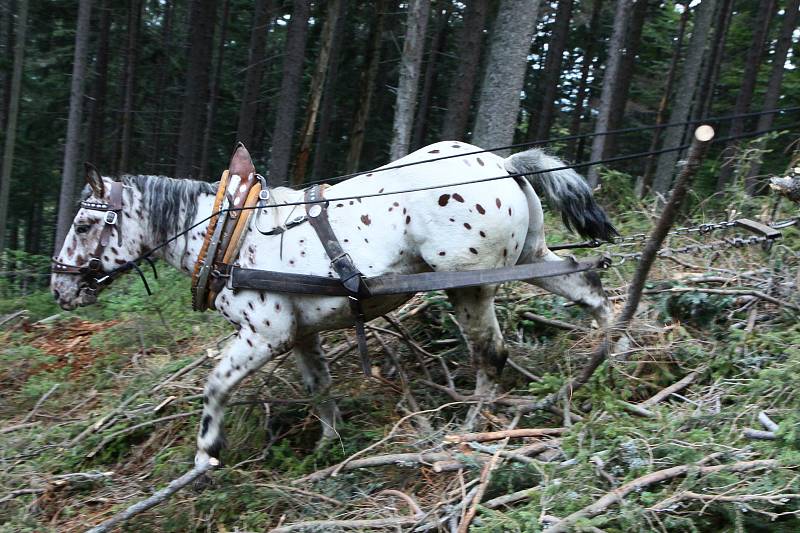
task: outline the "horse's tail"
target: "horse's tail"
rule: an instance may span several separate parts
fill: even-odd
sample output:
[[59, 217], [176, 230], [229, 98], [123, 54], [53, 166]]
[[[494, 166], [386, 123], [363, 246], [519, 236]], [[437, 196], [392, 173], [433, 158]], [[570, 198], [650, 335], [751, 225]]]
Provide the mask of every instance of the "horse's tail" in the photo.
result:
[[[564, 223], [568, 229], [573, 230], [586, 238], [610, 241], [618, 233], [603, 210], [594, 199], [590, 188], [583, 178], [572, 169], [564, 169], [565, 163], [557, 158], [548, 155], [539, 149], [531, 149], [514, 155], [505, 160], [506, 171], [513, 174], [524, 174], [539, 195], [544, 195], [552, 207], [560, 212]], [[551, 172], [546, 171], [554, 168], [562, 168]]]

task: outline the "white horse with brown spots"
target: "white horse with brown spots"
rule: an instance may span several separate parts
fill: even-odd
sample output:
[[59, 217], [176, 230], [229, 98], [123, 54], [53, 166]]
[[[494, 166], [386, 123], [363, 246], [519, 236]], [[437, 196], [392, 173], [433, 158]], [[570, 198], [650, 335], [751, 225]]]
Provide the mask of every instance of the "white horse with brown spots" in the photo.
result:
[[[564, 164], [536, 149], [504, 158], [487, 153], [450, 158], [415, 166], [364, 174], [326, 189], [326, 197], [331, 199], [377, 193], [398, 193], [347, 201], [330, 201], [329, 221], [344, 249], [364, 275], [488, 269], [524, 263], [563, 260], [546, 248], [539, 191], [562, 213], [565, 223], [587, 238], [610, 239], [615, 231], [582, 178], [572, 170], [541, 172]], [[319, 331], [351, 327], [352, 318], [347, 298], [224, 289], [218, 294], [214, 305], [239, 331], [224, 348], [222, 359], [207, 379], [196, 460], [199, 464], [220, 454], [224, 405], [235, 386], [278, 354], [292, 349], [306, 388], [315, 397], [331, 386], [331, 378], [320, 346]], [[122, 213], [100, 258], [104, 271], [110, 271], [210, 215], [215, 191], [211, 184], [153, 176], [123, 176]], [[244, 238], [238, 265], [249, 268], [333, 277], [330, 261], [310, 224], [294, 226], [281, 236], [265, 236], [252, 228], [274, 228], [303, 213], [303, 207], [284, 204], [303, 201], [303, 192], [285, 188], [271, 189], [272, 208], [261, 214]], [[496, 286], [447, 290], [477, 368], [476, 393], [486, 394], [505, 363], [506, 351], [493, 306]], [[610, 309], [597, 273], [590, 272], [533, 280], [529, 282], [583, 305], [591, 311], [601, 327], [609, 323]], [[63, 264], [82, 265], [90, 258], [101, 237], [103, 219], [96, 211], [80, 209], [57, 260]], [[166, 261], [189, 275], [198, 256], [205, 227], [201, 226], [157, 252]], [[54, 273], [51, 284], [54, 295], [64, 310], [95, 302], [84, 276]], [[399, 159], [397, 165], [474, 151], [478, 148], [461, 142], [439, 142]], [[398, 306], [410, 296], [370, 298], [363, 303], [367, 319], [379, 316]], [[334, 437], [338, 411], [332, 399], [316, 405], [325, 437]], [[88, 177], [92, 196], [90, 201], [107, 202], [113, 182], [91, 171]], [[531, 173], [525, 177], [454, 186], [448, 185], [506, 174]], [[432, 186], [437, 189], [405, 193], [410, 189]]]

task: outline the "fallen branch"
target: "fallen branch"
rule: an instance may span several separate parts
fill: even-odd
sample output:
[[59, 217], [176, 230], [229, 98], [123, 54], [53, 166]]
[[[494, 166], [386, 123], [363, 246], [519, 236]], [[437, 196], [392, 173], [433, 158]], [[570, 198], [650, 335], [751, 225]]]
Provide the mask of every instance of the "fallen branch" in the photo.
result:
[[37, 412], [41, 406], [49, 397], [53, 393], [58, 389], [61, 384], [56, 382], [45, 394], [42, 395], [36, 403], [33, 408], [25, 417], [21, 422], [23, 424], [27, 423]]
[[586, 333], [590, 332], [591, 330], [583, 326], [566, 322], [556, 319], [546, 317], [527, 311], [522, 313], [523, 318], [549, 326], [570, 331], [578, 331]]
[[161, 382], [150, 389], [150, 392], [156, 392], [171, 382], [198, 367], [209, 358], [209, 354], [206, 353], [187, 365], [178, 370]]
[[328, 531], [336, 528], [351, 529], [374, 529], [397, 528], [403, 526], [410, 526], [418, 523], [418, 518], [411, 516], [399, 517], [379, 519], [339, 520], [320, 520], [300, 522], [279, 527], [269, 530], [269, 533], [286, 533], [305, 530], [320, 531]]
[[638, 404], [640, 407], [649, 407], [657, 404], [664, 400], [674, 393], [681, 390], [690, 384], [700, 375], [700, 371], [695, 371], [688, 374], [683, 378], [677, 382], [663, 389], [648, 399]]
[[724, 465], [706, 466], [698, 466], [694, 464], [677, 466], [657, 471], [637, 478], [609, 492], [593, 503], [565, 517], [548, 529], [548, 533], [565, 533], [572, 530], [572, 526], [579, 520], [591, 518], [603, 512], [612, 505], [619, 502], [631, 492], [638, 492], [651, 485], [682, 476], [694, 470], [703, 475], [722, 471], [735, 472], [742, 472], [762, 468], [776, 468], [779, 464], [777, 460], [753, 460]]
[[537, 491], [540, 487], [534, 487], [525, 489], [498, 497], [484, 502], [483, 506], [490, 509], [494, 509], [506, 505], [529, 499], [533, 497], [533, 493]]
[[767, 431], [750, 428], [745, 428], [743, 431], [743, 435], [747, 438], [757, 440], [776, 440], [777, 437], [775, 433], [771, 431]]
[[548, 436], [560, 436], [566, 432], [566, 428], [523, 428], [521, 429], [515, 429], [498, 431], [461, 434], [452, 434], [444, 437], [445, 443], [455, 444], [469, 442], [483, 442], [499, 440], [506, 438], [541, 437]]
[[774, 297], [758, 290], [746, 288], [734, 288], [728, 289], [710, 288], [688, 287], [673, 287], [666, 289], [649, 289], [644, 291], [644, 294], [681, 293], [703, 293], [725, 295], [737, 295], [750, 296], [764, 300], [780, 306], [789, 308], [800, 312], [800, 306]]
[[758, 419], [767, 431], [776, 432], [779, 430], [779, 425], [770, 419], [766, 413], [762, 411], [758, 415]]
[[170, 482], [168, 486], [158, 491], [148, 498], [142, 501], [130, 506], [118, 514], [89, 530], [87, 533], [104, 533], [119, 524], [128, 520], [132, 517], [149, 509], [161, 503], [183, 488], [192, 483], [197, 479], [213, 468], [219, 465], [219, 461], [212, 457], [208, 462], [194, 467], [189, 471], [180, 477]]

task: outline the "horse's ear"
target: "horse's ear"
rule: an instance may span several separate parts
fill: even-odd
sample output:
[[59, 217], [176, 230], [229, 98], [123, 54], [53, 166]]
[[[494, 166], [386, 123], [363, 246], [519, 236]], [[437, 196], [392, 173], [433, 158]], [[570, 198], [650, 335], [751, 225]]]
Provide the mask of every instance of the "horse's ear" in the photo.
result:
[[88, 162], [85, 162], [86, 180], [94, 194], [97, 198], [102, 198], [104, 194], [104, 182], [99, 172], [95, 166]]

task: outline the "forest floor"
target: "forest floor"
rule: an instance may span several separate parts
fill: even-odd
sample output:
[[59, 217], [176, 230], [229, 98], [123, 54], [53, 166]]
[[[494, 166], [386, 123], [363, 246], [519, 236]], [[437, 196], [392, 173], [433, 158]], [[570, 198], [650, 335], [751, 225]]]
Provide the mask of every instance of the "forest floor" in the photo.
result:
[[[470, 532], [541, 531], [578, 511], [570, 531], [800, 531], [800, 295], [800, 232], [795, 226], [767, 254], [757, 247], [728, 249], [711, 248], [658, 261], [623, 351], [615, 353], [567, 403], [520, 417], [516, 428], [549, 430], [503, 440], [456, 442], [469, 425], [476, 431], [504, 430], [515, 416], [515, 402], [543, 397], [578, 372], [600, 336], [585, 313], [558, 297], [517, 282], [499, 288], [497, 311], [510, 353], [499, 402], [490, 406], [469, 396], [474, 373], [446, 298], [440, 292], [417, 296], [391, 315], [396, 324], [377, 319], [369, 329], [375, 377], [362, 377], [351, 330], [324, 336], [342, 419], [337, 440], [315, 450], [320, 428], [293, 364], [280, 356], [238, 389], [228, 410], [224, 461], [204, 490], [187, 489], [123, 526], [124, 531], [300, 531], [372, 530], [377, 526], [416, 531], [451, 531], [476, 505]], [[188, 280], [164, 267], [149, 300], [137, 280], [130, 276], [102, 295], [102, 305], [61, 314], [46, 291], [1, 301], [0, 340], [0, 531], [82, 531], [146, 496], [191, 468], [204, 379], [230, 329], [217, 315], [190, 312]], [[605, 271], [603, 281], [617, 311], [624, 301], [633, 261]], [[647, 230], [653, 218], [641, 208], [616, 217], [623, 235]], [[767, 217], [771, 201], [747, 203], [735, 216]], [[796, 209], [787, 202], [772, 211], [776, 218], [794, 215]], [[694, 211], [688, 225], [723, 218]], [[550, 229], [549, 242], [575, 240], [559, 229]], [[334, 476], [329, 468], [358, 453], [353, 461]], [[671, 237], [672, 247], [704, 238]], [[326, 520], [301, 528], [294, 523]]]

